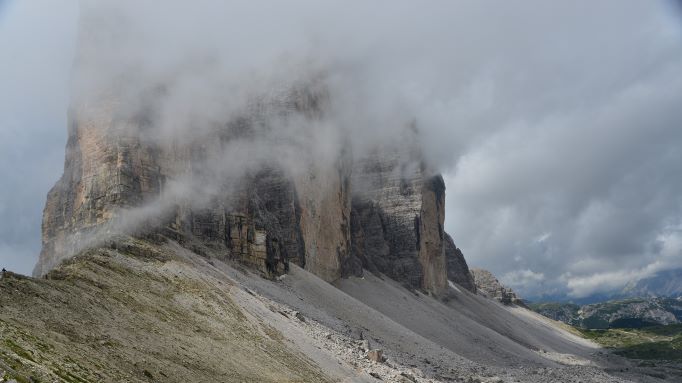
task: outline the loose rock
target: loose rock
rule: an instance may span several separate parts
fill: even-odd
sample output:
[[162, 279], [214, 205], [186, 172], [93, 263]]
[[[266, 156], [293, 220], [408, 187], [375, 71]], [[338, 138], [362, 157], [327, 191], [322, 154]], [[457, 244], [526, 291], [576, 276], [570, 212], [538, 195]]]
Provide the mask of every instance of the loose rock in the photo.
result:
[[376, 349], [368, 352], [367, 357], [370, 360], [379, 363], [383, 362], [384, 358], [383, 357], [383, 351], [380, 349]]

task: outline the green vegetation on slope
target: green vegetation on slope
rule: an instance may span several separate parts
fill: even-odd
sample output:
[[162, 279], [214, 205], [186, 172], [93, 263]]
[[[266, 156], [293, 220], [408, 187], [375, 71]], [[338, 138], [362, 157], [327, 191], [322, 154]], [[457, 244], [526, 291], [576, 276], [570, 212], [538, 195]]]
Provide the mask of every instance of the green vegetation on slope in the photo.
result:
[[635, 329], [601, 329], [595, 330], [577, 329], [583, 336], [596, 342], [610, 349], [614, 349], [616, 354], [635, 359], [660, 360], [673, 360], [677, 361], [682, 360], [682, 324], [672, 324], [674, 325], [657, 326]]

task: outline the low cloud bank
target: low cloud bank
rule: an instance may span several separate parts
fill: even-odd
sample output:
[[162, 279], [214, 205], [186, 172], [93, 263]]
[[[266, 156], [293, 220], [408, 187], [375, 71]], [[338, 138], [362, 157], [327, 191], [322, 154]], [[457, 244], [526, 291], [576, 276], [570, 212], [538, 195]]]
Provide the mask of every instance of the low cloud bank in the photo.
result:
[[[266, 99], [277, 99], [291, 84], [321, 82], [330, 101], [326, 120], [311, 127], [292, 116], [283, 119], [269, 115], [267, 141], [283, 143], [275, 154], [262, 142], [239, 146], [260, 161], [281, 160], [291, 172], [302, 162], [336, 157], [343, 143], [350, 142], [357, 157], [377, 143], [393, 139], [406, 124], [416, 120], [423, 150], [431, 166], [447, 175], [447, 228], [472, 265], [488, 268], [528, 298], [551, 292], [579, 297], [620, 287], [631, 280], [681, 266], [680, 229], [682, 222], [682, 128], [682, 30], [677, 1], [587, 1], [553, 4], [538, 0], [511, 3], [487, 0], [448, 2], [377, 1], [365, 2], [296, 0], [287, 2], [219, 1], [82, 0], [77, 53], [71, 82], [72, 105], [81, 109], [116, 95], [122, 115], [148, 114], [154, 123], [153, 140], [184, 140], [210, 133], [212, 129]], [[65, 128], [63, 115], [51, 113], [39, 122], [26, 117], [63, 106], [70, 71], [43, 72], [57, 62], [71, 62], [75, 33], [65, 26], [79, 11], [60, 7], [44, 25], [63, 25], [49, 38], [0, 40], [4, 52], [23, 40], [22, 51], [39, 52], [49, 43], [56, 47], [51, 56], [61, 60], [35, 60], [35, 65], [0, 62], [0, 73], [20, 73], [4, 98], [14, 124], [1, 124], [5, 144], [19, 149], [4, 162], [19, 165], [2, 168], [2, 178], [13, 177], [19, 187], [2, 191], [2, 249], [37, 246], [37, 229], [18, 229], [9, 222], [22, 215], [18, 206], [41, 206], [52, 176], [35, 177], [45, 181], [33, 184], [15, 177], [39, 164], [61, 162], [61, 158], [36, 162], [39, 153], [61, 153]], [[14, 97], [20, 89], [42, 89], [33, 80], [48, 72], [59, 94], [46, 103], [35, 103], [36, 97]], [[23, 6], [27, 12], [9, 14], [28, 25], [47, 8]], [[30, 227], [39, 222], [39, 209], [32, 209]], [[30, 139], [17, 139], [19, 125]], [[301, 152], [301, 147], [316, 148], [314, 153]], [[15, 27], [13, 36], [28, 36]]]

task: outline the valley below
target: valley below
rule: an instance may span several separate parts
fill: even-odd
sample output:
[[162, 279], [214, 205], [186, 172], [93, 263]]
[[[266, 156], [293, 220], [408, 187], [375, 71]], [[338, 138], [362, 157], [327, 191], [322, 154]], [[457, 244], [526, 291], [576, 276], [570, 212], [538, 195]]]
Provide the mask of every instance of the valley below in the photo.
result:
[[[613, 300], [580, 306], [572, 303], [536, 303], [528, 305], [530, 309], [551, 319], [563, 322], [576, 333], [585, 338], [593, 341], [616, 355], [622, 356], [637, 362], [639, 366], [656, 367], [677, 376], [682, 369], [682, 325], [679, 320], [682, 316], [682, 306], [679, 298], [650, 297]], [[654, 376], [666, 377], [666, 373], [654, 374]]]
[[591, 339], [607, 348], [613, 349], [615, 353], [629, 358], [636, 359], [667, 362], [675, 362], [680, 363], [682, 360], [682, 325], [674, 324], [675, 325], [655, 326], [636, 328], [590, 329], [579, 329], [585, 338]]

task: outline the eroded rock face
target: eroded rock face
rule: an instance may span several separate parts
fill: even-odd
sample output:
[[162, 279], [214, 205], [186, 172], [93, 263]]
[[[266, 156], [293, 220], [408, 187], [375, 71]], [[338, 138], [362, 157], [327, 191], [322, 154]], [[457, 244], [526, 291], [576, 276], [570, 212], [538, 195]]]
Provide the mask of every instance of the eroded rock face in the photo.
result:
[[113, 219], [117, 211], [123, 208], [138, 205], [160, 192], [164, 179], [157, 164], [155, 149], [141, 146], [139, 138], [132, 134], [125, 124], [118, 124], [114, 121], [112, 108], [101, 107], [101, 110], [86, 114], [81, 114], [77, 111], [71, 111], [64, 174], [49, 193], [43, 215], [42, 234], [43, 249], [34, 274], [41, 275], [50, 269], [61, 259], [62, 255], [75, 252], [96, 228]]
[[[446, 239], [443, 229], [445, 188], [442, 178], [427, 170], [417, 145], [377, 149], [373, 154], [355, 164], [345, 151], [333, 161], [307, 164], [303, 171], [293, 174], [273, 163], [259, 164], [235, 176], [231, 173], [226, 176], [212, 168], [230, 141], [249, 136], [251, 120], [244, 119], [188, 142], [146, 140], [144, 120], [117, 119], [114, 107], [72, 112], [64, 175], [48, 195], [43, 222], [43, 250], [34, 274], [42, 275], [65, 257], [109, 234], [124, 231], [136, 233], [163, 229], [177, 237], [189, 236], [229, 258], [237, 259], [268, 272], [285, 270], [289, 261], [299, 264], [330, 282], [344, 276], [361, 274], [363, 269], [383, 273], [412, 287], [440, 294], [447, 288]], [[304, 99], [293, 104], [295, 109], [311, 107], [312, 101]], [[238, 159], [248, 164], [248, 158]], [[303, 97], [315, 96], [304, 92]]]
[[[304, 171], [294, 175], [278, 164], [266, 161], [250, 164], [250, 158], [238, 158], [243, 164], [222, 164], [232, 159], [225, 156], [233, 139], [253, 140], [254, 131], [260, 117], [257, 113], [185, 141], [148, 139], [144, 118], [118, 116], [116, 103], [105, 107], [81, 106], [72, 111], [64, 174], [48, 195], [43, 220], [43, 249], [33, 274], [42, 275], [64, 258], [110, 234], [122, 231], [137, 234], [164, 229], [180, 237], [186, 236], [199, 239], [204, 245], [223, 252], [225, 258], [240, 259], [265, 271], [282, 270], [291, 260], [329, 281], [341, 278], [341, 265], [349, 253], [350, 233], [350, 162], [340, 155], [328, 162], [301, 164]], [[292, 92], [286, 96], [295, 99], [261, 109], [276, 109], [277, 113], [297, 113], [311, 119], [317, 118], [307, 111], [321, 108], [316, 100], [324, 96], [307, 92]]]
[[380, 272], [411, 287], [424, 289], [436, 295], [442, 294], [447, 288], [447, 277], [443, 230], [445, 186], [442, 177], [431, 173], [426, 167], [416, 142], [416, 132], [410, 131], [405, 144], [389, 145], [355, 164], [353, 169], [352, 182], [354, 189], [352, 205], [351, 230], [352, 256], [345, 273], [356, 274], [364, 268], [374, 272]]
[[510, 288], [508, 288], [501, 284], [493, 274], [487, 270], [475, 268], [471, 270], [476, 286], [478, 292], [486, 297], [494, 299], [504, 304], [508, 305], [515, 304], [525, 306], [525, 304], [521, 298], [517, 296], [515, 292]]
[[[252, 143], [268, 127], [262, 125], [263, 115], [292, 113], [307, 120], [306, 124], [313, 126], [323, 110], [324, 93], [293, 91], [285, 95], [285, 102], [265, 102], [243, 117], [185, 139], [155, 139], [144, 114], [120, 116], [115, 102], [76, 107], [72, 113], [64, 175], [49, 193], [43, 220], [43, 249], [34, 273], [41, 276], [64, 258], [114, 233], [138, 234], [162, 230], [170, 236], [196, 238], [225, 258], [237, 259], [269, 273], [283, 272], [292, 261], [330, 282], [348, 275], [360, 275], [363, 269], [383, 273], [414, 288], [421, 288], [438, 296], [447, 289], [448, 272], [446, 252], [449, 245], [443, 229], [445, 189], [442, 177], [432, 172], [425, 164], [416, 139], [416, 130], [408, 129], [407, 140], [375, 149], [369, 156], [354, 161], [345, 149], [326, 161], [302, 162], [294, 172], [274, 161], [229, 156], [233, 146]], [[456, 259], [452, 263], [453, 279], [466, 286], [466, 263]]]
[[[363, 268], [382, 273], [413, 287], [439, 295], [447, 289], [444, 223], [444, 184], [442, 178], [425, 164], [414, 125], [406, 126], [404, 136], [358, 155], [350, 146], [349, 131], [325, 119], [335, 112], [322, 74], [259, 82], [236, 96], [218, 100], [206, 119], [204, 105], [182, 109], [190, 100], [174, 100], [175, 75], [151, 79], [135, 67], [123, 67], [105, 79], [98, 78], [103, 66], [110, 64], [99, 48], [109, 42], [107, 35], [99, 33], [100, 16], [84, 14], [76, 61], [76, 90], [72, 101], [64, 174], [49, 194], [43, 215], [43, 247], [34, 275], [43, 275], [63, 259], [89, 247], [93, 247], [115, 234], [141, 235], [162, 233], [182, 243], [197, 242], [221, 258], [236, 259], [270, 274], [283, 272], [292, 261], [330, 282], [345, 276], [362, 274]], [[168, 113], [170, 107], [181, 107], [181, 113]]]
[[350, 239], [351, 191], [350, 177], [351, 171], [351, 160], [344, 155], [334, 167], [328, 169], [312, 167], [308, 173], [296, 179], [295, 183], [298, 196], [298, 203], [301, 208], [300, 231], [305, 244], [305, 268], [328, 281], [332, 281], [342, 277], [342, 266], [350, 256]]
[[476, 285], [472, 273], [471, 273], [461, 250], [457, 248], [453, 240], [449, 234], [445, 233], [445, 241], [444, 246], [447, 268], [447, 275], [449, 280], [470, 291], [476, 294]]

